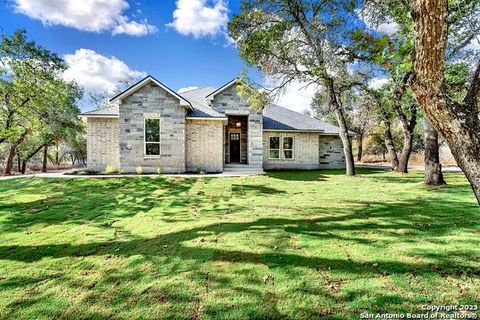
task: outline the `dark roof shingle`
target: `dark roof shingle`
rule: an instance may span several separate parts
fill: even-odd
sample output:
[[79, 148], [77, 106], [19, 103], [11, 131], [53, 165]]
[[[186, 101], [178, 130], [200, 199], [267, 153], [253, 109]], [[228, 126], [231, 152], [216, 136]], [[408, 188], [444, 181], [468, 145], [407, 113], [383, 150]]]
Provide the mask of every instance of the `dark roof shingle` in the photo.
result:
[[82, 116], [118, 116], [119, 112], [118, 105], [113, 105], [90, 111], [79, 114]]
[[338, 134], [340, 131], [338, 127], [329, 124], [322, 121], [300, 113], [275, 105], [269, 105], [263, 109], [263, 129], [268, 130], [282, 130], [305, 131], [317, 131], [326, 134]]

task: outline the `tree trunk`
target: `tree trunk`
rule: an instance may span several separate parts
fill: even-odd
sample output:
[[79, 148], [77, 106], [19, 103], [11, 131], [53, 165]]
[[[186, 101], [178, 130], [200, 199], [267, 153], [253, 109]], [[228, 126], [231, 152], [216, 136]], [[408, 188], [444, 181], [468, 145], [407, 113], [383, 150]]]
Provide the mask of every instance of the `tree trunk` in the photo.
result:
[[390, 121], [387, 117], [383, 117], [384, 127], [384, 135], [385, 145], [389, 154], [391, 161], [392, 170], [397, 170], [399, 163], [396, 150], [393, 141], [393, 139], [391, 131], [391, 125]]
[[363, 154], [363, 133], [360, 133], [357, 137], [358, 148], [357, 157], [357, 161], [361, 162]]
[[414, 65], [415, 75], [411, 87], [425, 115], [434, 127], [446, 140], [457, 163], [463, 171], [471, 185], [480, 206], [480, 126], [479, 111], [480, 89], [480, 61], [478, 64], [469, 89], [465, 98], [461, 104], [457, 102], [449, 96], [444, 84], [444, 68], [445, 52], [447, 44], [447, 30], [448, 4], [447, 0], [430, 1], [426, 0], [415, 0], [410, 3], [415, 29], [415, 59]]
[[352, 148], [351, 140], [348, 135], [348, 131], [346, 122], [342, 107], [338, 101], [334, 86], [334, 83], [332, 79], [328, 79], [326, 82], [329, 95], [329, 101], [332, 111], [333, 109], [340, 129], [340, 137], [342, 141], [344, 154], [345, 158], [346, 168], [346, 176], [354, 176], [355, 174], [354, 158]]
[[43, 144], [38, 147], [32, 152], [24, 159], [23, 158], [22, 168], [21, 170], [22, 174], [25, 174], [26, 170], [26, 166], [28, 161], [29, 160], [34, 156], [43, 148], [51, 142], [49, 142], [44, 144]]
[[408, 173], [408, 164], [411, 153], [413, 142], [413, 132], [405, 132], [404, 130], [404, 139], [402, 151], [399, 158], [397, 170], [398, 172], [407, 173]]
[[410, 104], [410, 119], [408, 119], [402, 108], [402, 104], [401, 101], [407, 87], [411, 74], [407, 74], [396, 86], [394, 92], [394, 109], [401, 123], [403, 131], [403, 144], [402, 151], [400, 157], [397, 172], [408, 173], [408, 163], [411, 153], [413, 143], [414, 131], [416, 125], [417, 117], [417, 104]]
[[55, 155], [55, 164], [58, 165], [59, 165], [59, 147], [57, 142], [56, 146]]
[[27, 173], [26, 172], [26, 169], [27, 161], [25, 160], [23, 160], [21, 166], [20, 172], [23, 174]]
[[442, 169], [439, 158], [438, 133], [433, 127], [428, 120], [425, 119], [425, 156], [424, 154], [425, 162], [425, 173], [424, 182], [425, 184], [434, 186], [445, 185], [446, 183], [443, 177]]
[[17, 172], [21, 172], [21, 159], [17, 148], [16, 152], [17, 158]]
[[45, 145], [44, 149], [43, 158], [42, 168], [42, 172], [47, 172], [47, 168], [48, 154], [48, 145]]
[[16, 152], [17, 148], [24, 140], [28, 132], [28, 130], [24, 130], [20, 136], [10, 147], [9, 152], [6, 163], [4, 175], [7, 176], [11, 175], [14, 163], [14, 159]]
[[[402, 152], [400, 156], [399, 163], [397, 170], [399, 172], [408, 173], [408, 162], [410, 157], [413, 144], [414, 130], [416, 125], [417, 117], [417, 107], [414, 103], [410, 107], [410, 119], [407, 119], [406, 115], [403, 112], [399, 103], [395, 103], [395, 109], [398, 116], [402, 125], [404, 139], [403, 142]], [[396, 100], [399, 102], [403, 95], [404, 89], [403, 87], [399, 93], [397, 89]]]

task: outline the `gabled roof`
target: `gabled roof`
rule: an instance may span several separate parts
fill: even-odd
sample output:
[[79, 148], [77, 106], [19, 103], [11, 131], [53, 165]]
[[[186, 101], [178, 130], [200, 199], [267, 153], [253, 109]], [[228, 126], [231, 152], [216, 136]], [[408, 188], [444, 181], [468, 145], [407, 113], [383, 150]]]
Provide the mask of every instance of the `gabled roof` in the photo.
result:
[[323, 134], [339, 134], [340, 128], [311, 117], [288, 109], [277, 105], [272, 104], [264, 108], [263, 113], [263, 130], [282, 131], [298, 131], [319, 132]]
[[[340, 132], [340, 128], [322, 121], [277, 105], [271, 104], [264, 108], [263, 113], [263, 129], [273, 131], [317, 132], [324, 135], [338, 135]], [[235, 84], [238, 79], [233, 80], [216, 90], [211, 87], [206, 87], [190, 90], [179, 94], [172, 91], [152, 77], [149, 76], [111, 100], [112, 101], [121, 99], [121, 95], [126, 94], [127, 91], [134, 89], [130, 93], [138, 89], [150, 81], [154, 82], [177, 97], [189, 106], [190, 110], [187, 115], [187, 118], [209, 119], [227, 119], [226, 115], [213, 109], [209, 104], [209, 100], [213, 99], [213, 96], [220, 93]], [[118, 117], [119, 112], [117, 104], [100, 109], [88, 112], [82, 113], [81, 116], [86, 117], [109, 117], [113, 118]], [[353, 131], [348, 134], [354, 135]]]
[[122, 92], [117, 95], [110, 100], [110, 102], [120, 101], [124, 98], [128, 96], [141, 88], [145, 85], [151, 82], [155, 83], [157, 85], [166, 91], [173, 96], [179, 99], [181, 105], [186, 107], [191, 110], [193, 109], [191, 104], [180, 95], [153, 77], [149, 75], [138, 82]]
[[205, 88], [200, 88], [187, 91], [180, 94], [193, 105], [193, 110], [188, 113], [187, 117], [204, 118], [226, 118], [225, 114], [216, 111], [208, 105], [208, 101], [205, 97], [215, 90], [214, 88], [210, 87], [203, 87]]
[[213, 100], [215, 96], [215, 95], [219, 94], [234, 85], [235, 85], [239, 78], [234, 78], [234, 79], [224, 85], [216, 90], [212, 92], [205, 97], [208, 100]]
[[85, 117], [93, 117], [114, 118], [118, 118], [119, 114], [118, 106], [117, 105], [113, 105], [111, 106], [110, 106], [91, 111], [82, 113], [81, 112], [80, 116]]

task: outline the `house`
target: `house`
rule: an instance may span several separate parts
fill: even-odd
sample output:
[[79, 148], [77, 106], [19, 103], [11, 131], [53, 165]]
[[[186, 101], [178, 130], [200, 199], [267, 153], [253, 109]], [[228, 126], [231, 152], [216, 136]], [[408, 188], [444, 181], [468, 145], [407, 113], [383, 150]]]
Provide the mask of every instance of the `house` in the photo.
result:
[[339, 128], [307, 116], [276, 105], [269, 105], [260, 113], [251, 109], [236, 93], [236, 79], [217, 89], [207, 87], [180, 93], [175, 92], [150, 75], [111, 99], [111, 106], [81, 114], [87, 121], [87, 162], [90, 169], [102, 171], [108, 166], [120, 168], [126, 172], [135, 172], [136, 167], [142, 167], [144, 172], [155, 172], [159, 169], [165, 173], [192, 172], [203, 170], [210, 172], [223, 172], [225, 168], [234, 165], [256, 170], [344, 168], [345, 164], [339, 132]]

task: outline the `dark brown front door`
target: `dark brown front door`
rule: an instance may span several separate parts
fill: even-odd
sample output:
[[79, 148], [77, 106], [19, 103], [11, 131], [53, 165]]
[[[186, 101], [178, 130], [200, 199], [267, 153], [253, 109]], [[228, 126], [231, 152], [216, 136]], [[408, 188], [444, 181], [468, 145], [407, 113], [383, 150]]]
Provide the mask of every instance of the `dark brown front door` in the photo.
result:
[[230, 162], [240, 162], [240, 133], [230, 133]]

